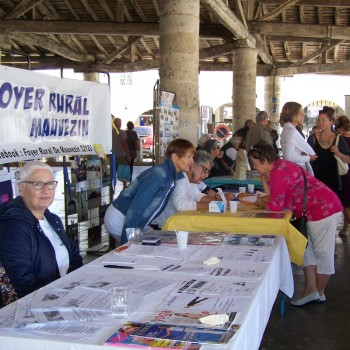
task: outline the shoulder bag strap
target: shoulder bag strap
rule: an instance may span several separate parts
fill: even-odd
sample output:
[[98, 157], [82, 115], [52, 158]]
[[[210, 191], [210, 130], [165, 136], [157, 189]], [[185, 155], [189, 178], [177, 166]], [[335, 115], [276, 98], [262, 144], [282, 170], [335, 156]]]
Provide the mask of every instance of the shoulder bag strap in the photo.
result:
[[338, 146], [340, 134], [339, 133], [336, 137], [335, 146]]
[[303, 168], [299, 166], [301, 169], [303, 175], [304, 181], [304, 193], [303, 204], [303, 208], [302, 215], [305, 216], [306, 216], [306, 196], [307, 186], [307, 182], [305, 174]]

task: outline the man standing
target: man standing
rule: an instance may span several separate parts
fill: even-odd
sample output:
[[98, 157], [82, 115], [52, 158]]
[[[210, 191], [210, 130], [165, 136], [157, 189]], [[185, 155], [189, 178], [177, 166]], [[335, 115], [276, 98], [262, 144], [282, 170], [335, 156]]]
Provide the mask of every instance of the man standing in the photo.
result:
[[241, 128], [236, 131], [233, 136], [239, 136], [243, 138], [243, 142], [245, 140], [248, 130], [254, 126], [255, 124], [253, 120], [251, 119], [247, 119], [245, 122], [244, 127]]
[[261, 111], [257, 114], [256, 119], [256, 123], [253, 127], [248, 130], [245, 142], [245, 148], [248, 152], [254, 144], [256, 144], [261, 141], [266, 141], [269, 145], [273, 146], [273, 141], [270, 134], [268, 127], [268, 122], [269, 120], [268, 115], [266, 111]]
[[[128, 165], [131, 160], [127, 143], [127, 135], [125, 131], [120, 129], [122, 123], [120, 118], [114, 118], [112, 122], [112, 149], [115, 156], [116, 161], [117, 165], [117, 170], [119, 164]], [[123, 184], [123, 188], [127, 188], [127, 182], [122, 180]]]

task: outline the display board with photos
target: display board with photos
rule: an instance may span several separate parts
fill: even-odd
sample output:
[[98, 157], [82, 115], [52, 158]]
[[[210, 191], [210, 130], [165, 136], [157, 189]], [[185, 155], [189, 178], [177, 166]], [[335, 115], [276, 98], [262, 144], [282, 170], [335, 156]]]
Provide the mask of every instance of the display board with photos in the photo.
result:
[[161, 157], [165, 156], [166, 149], [169, 143], [173, 140], [179, 137], [179, 107], [173, 104], [176, 94], [171, 92], [165, 91], [161, 91], [158, 111], [159, 113], [159, 153]]
[[71, 239], [79, 242], [79, 246], [81, 251], [95, 246], [103, 242], [102, 238], [104, 218], [105, 212], [113, 197], [113, 190], [112, 186], [110, 158], [100, 158], [97, 156], [76, 156], [70, 160], [70, 173], [68, 173], [70, 186], [66, 182], [65, 191], [66, 230]]

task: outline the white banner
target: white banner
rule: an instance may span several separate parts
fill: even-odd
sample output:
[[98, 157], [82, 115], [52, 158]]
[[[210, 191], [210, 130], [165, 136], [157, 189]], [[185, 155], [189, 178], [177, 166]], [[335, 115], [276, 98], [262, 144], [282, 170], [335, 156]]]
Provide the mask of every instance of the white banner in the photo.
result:
[[0, 164], [32, 159], [37, 159], [67, 155], [79, 155], [96, 154], [93, 147], [94, 144], [101, 144], [105, 153], [111, 153], [112, 141], [110, 102], [109, 86], [101, 83], [58, 78], [39, 73], [26, 70], [0, 66]]

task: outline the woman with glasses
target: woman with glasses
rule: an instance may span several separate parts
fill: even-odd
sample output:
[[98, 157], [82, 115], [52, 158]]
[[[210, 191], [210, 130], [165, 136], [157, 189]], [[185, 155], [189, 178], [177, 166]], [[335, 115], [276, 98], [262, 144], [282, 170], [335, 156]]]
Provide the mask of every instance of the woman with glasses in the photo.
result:
[[57, 279], [82, 265], [82, 260], [77, 246], [68, 237], [64, 229], [62, 222], [58, 216], [50, 212], [48, 208], [53, 202], [57, 183], [54, 179], [52, 169], [45, 163], [38, 161], [32, 161], [25, 164], [21, 170], [18, 185], [20, 195], [11, 201], [4, 204], [0, 207], [0, 259], [13, 286], [20, 298]]
[[[176, 187], [170, 198], [169, 202], [163, 212], [155, 220], [153, 224], [162, 227], [164, 224], [167, 218], [176, 213], [181, 211], [192, 210], [208, 210], [209, 206], [209, 202], [216, 200], [221, 200], [220, 195], [215, 192], [211, 196], [201, 192], [198, 185], [209, 176], [212, 165], [212, 160], [210, 155], [204, 150], [197, 150], [193, 158], [194, 162], [189, 171], [183, 172], [184, 177], [176, 181]], [[234, 193], [228, 193], [225, 196], [228, 202], [235, 197]]]
[[292, 306], [301, 306], [315, 302], [325, 302], [326, 298], [324, 293], [330, 277], [334, 272], [334, 261], [335, 233], [342, 211], [342, 206], [336, 194], [324, 184], [295, 163], [279, 158], [271, 146], [263, 142], [253, 146], [248, 155], [255, 169], [260, 173], [265, 193], [270, 195], [268, 202], [262, 201], [259, 195], [256, 204], [265, 209], [276, 211], [280, 211], [287, 207], [295, 213], [296, 218], [300, 218], [302, 214], [304, 191], [304, 172], [307, 187], [306, 196], [306, 209], [308, 236], [308, 244], [303, 257], [305, 284], [304, 289], [300, 297], [291, 301]]
[[338, 175], [337, 162], [334, 156], [335, 151], [340, 158], [350, 155], [350, 152], [345, 141], [342, 136], [340, 136], [337, 148], [335, 148], [336, 139], [336, 135], [333, 130], [335, 119], [334, 115], [335, 111], [332, 107], [324, 106], [322, 110], [319, 111], [318, 122], [319, 133], [309, 136], [307, 141], [314, 150], [318, 157], [313, 161], [311, 163], [314, 172], [314, 176], [325, 184], [337, 194], [338, 194], [342, 187], [341, 176]]

